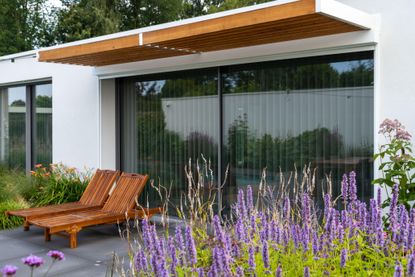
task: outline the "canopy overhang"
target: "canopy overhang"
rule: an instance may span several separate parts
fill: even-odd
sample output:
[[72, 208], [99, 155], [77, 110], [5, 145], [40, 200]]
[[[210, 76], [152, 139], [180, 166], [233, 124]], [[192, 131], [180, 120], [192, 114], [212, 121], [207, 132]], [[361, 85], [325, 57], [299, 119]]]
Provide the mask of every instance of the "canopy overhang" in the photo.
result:
[[39, 51], [39, 61], [92, 66], [100, 66], [186, 55], [191, 55], [214, 51], [309, 38], [371, 29], [373, 22], [371, 16], [332, 0], [283, 0], [241, 9], [165, 24], [130, 31], [48, 48]]

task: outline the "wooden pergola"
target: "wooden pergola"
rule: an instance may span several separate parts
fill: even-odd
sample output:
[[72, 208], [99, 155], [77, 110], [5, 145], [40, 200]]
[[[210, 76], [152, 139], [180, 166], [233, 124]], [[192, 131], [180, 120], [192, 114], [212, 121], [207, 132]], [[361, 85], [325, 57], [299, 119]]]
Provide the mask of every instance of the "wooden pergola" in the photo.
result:
[[228, 13], [215, 17], [206, 17], [200, 20], [186, 21], [182, 24], [178, 23], [173, 26], [165, 24], [151, 28], [138, 29], [136, 33], [109, 38], [103, 37], [96, 40], [67, 46], [63, 45], [53, 48], [39, 51], [39, 61], [92, 66], [99, 66], [140, 61], [185, 55], [193, 55], [207, 52], [301, 39], [358, 31], [369, 30], [369, 26], [351, 21], [323, 11], [323, 4], [330, 5], [335, 1], [329, 0], [298, 0], [249, 10], [244, 10], [234, 13]]

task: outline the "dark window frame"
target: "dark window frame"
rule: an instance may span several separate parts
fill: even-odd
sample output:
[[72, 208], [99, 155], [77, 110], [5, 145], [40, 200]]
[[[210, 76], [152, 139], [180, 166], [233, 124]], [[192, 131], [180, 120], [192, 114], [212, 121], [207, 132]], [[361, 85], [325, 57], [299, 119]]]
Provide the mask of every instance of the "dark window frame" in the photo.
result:
[[34, 147], [36, 132], [36, 127], [34, 122], [36, 110], [35, 103], [36, 105], [36, 91], [35, 87], [39, 85], [52, 85], [52, 80], [44, 80], [46, 81], [41, 81], [25, 82], [8, 85], [4, 85], [0, 86], [0, 89], [7, 89], [15, 87], [25, 87], [26, 93], [26, 102], [25, 109], [26, 107], [25, 116], [25, 167], [24, 169], [28, 175], [35, 167], [34, 152]]

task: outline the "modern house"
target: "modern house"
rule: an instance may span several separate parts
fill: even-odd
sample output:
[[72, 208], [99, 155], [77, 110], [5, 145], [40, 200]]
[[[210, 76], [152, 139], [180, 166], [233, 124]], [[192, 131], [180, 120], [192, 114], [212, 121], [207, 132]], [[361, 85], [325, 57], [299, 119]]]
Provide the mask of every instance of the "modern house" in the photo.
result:
[[355, 170], [359, 178], [359, 192], [364, 197], [371, 197], [373, 192], [370, 181], [377, 173], [372, 157], [382, 139], [376, 132], [380, 122], [386, 118], [397, 118], [405, 124], [409, 132], [415, 133], [413, 114], [415, 99], [414, 63], [415, 35], [415, 1], [356, 0], [281, 0], [234, 10], [108, 35], [7, 56], [0, 57], [0, 162], [12, 167], [19, 166], [28, 170], [38, 163], [62, 162], [75, 167], [116, 168], [131, 172], [149, 173], [152, 178], [173, 186], [173, 197], [178, 197], [186, 184], [184, 168], [189, 158], [209, 159], [217, 181], [223, 181], [227, 164], [229, 171], [222, 200], [232, 202], [237, 187], [258, 183], [263, 168], [267, 166], [269, 182], [278, 181], [279, 168], [283, 173], [308, 163], [318, 168], [319, 179], [330, 173], [337, 180], [344, 171]]

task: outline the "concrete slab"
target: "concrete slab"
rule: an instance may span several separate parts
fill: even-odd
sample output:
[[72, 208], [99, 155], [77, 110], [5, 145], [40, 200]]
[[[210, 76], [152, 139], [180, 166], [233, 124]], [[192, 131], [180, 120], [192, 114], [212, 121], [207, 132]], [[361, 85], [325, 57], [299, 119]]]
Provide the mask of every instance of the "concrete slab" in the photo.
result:
[[30, 269], [22, 263], [21, 259], [31, 254], [43, 257], [46, 263], [37, 269], [35, 276], [43, 276], [47, 269], [51, 263], [51, 258], [45, 256], [49, 250], [60, 250], [67, 256], [65, 261], [55, 263], [48, 275], [49, 276], [105, 276], [107, 270], [112, 263], [114, 254], [123, 257], [128, 255], [128, 242], [120, 237], [119, 230], [116, 225], [102, 225], [104, 226], [95, 227], [82, 230], [79, 234], [78, 241], [78, 248], [74, 249], [70, 249], [68, 239], [60, 236], [52, 236], [52, 241], [45, 242], [43, 236], [43, 230], [33, 226], [29, 232], [25, 232], [20, 228], [0, 231], [0, 268], [7, 264], [13, 264], [19, 268], [17, 276], [30, 276]]

